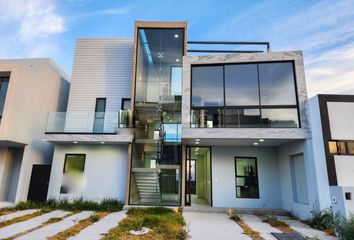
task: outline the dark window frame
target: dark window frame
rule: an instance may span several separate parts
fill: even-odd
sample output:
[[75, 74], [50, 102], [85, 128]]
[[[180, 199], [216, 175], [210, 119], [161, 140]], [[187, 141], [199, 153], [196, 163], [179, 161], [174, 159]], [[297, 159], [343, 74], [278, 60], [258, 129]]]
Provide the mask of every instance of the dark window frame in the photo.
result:
[[124, 104], [127, 100], [128, 101], [131, 103], [131, 98], [122, 98], [121, 101], [121, 110], [129, 110], [131, 109], [126, 109], [124, 108]]
[[[235, 63], [223, 63], [201, 64], [191, 64], [190, 79], [190, 115], [192, 120], [192, 110], [209, 109], [220, 109], [224, 117], [225, 114], [225, 109], [260, 109], [260, 128], [270, 128], [274, 129], [281, 128], [301, 128], [302, 126], [301, 121], [299, 101], [298, 91], [297, 84], [296, 69], [295, 60], [280, 60], [276, 61], [255, 61]], [[260, 87], [259, 74], [259, 64], [268, 64], [270, 63], [290, 63], [292, 64], [294, 84], [296, 105], [261, 105]], [[259, 105], [249, 105], [245, 106], [241, 105], [227, 106], [225, 105], [226, 101], [225, 97], [225, 65], [244, 65], [247, 64], [256, 64], [257, 66], [258, 89], [259, 99]], [[193, 107], [192, 104], [193, 90], [192, 85], [193, 67], [205, 67], [207, 66], [222, 66], [223, 70], [223, 92], [224, 106]], [[267, 127], [263, 126], [262, 121], [262, 109], [297, 109], [298, 127]], [[221, 125], [221, 128], [227, 128], [224, 120]], [[192, 125], [195, 124], [190, 121], [190, 128], [193, 128]]]
[[84, 156], [84, 162], [82, 172], [85, 172], [86, 162], [86, 154], [70, 153], [66, 153], [65, 155], [63, 169], [63, 173], [67, 172], [65, 171], [65, 167], [67, 162], [67, 157], [70, 156]]
[[[257, 157], [241, 156], [235, 156], [234, 159], [235, 169], [234, 167], [235, 173], [235, 184], [236, 198], [247, 199], [260, 199], [259, 181], [258, 170], [258, 162]], [[237, 196], [237, 187], [239, 187], [237, 183], [237, 178], [246, 178], [246, 176], [238, 176], [237, 173], [237, 158], [248, 159], [254, 159], [255, 161], [256, 174], [257, 190], [258, 190], [257, 193], [256, 197], [245, 197]]]

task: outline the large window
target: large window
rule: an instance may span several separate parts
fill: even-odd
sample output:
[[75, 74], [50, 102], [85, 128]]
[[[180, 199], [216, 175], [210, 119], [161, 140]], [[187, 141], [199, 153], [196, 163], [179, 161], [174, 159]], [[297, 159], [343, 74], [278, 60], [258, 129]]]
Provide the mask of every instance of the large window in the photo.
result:
[[96, 134], [97, 133], [103, 132], [104, 125], [104, 121], [106, 105], [106, 98], [97, 98], [96, 101], [95, 113], [94, 126], [93, 130]]
[[206, 128], [224, 127], [229, 128], [296, 128], [300, 127], [294, 70], [293, 62], [286, 61], [284, 62], [260, 63], [245, 64], [245, 63], [221, 65], [201, 66], [196, 65], [192, 67], [191, 96], [191, 127]]
[[239, 198], [259, 198], [258, 176], [257, 167], [257, 159], [254, 157], [235, 157], [236, 183], [236, 197]]
[[3, 110], [5, 103], [6, 96], [9, 83], [9, 77], [0, 77], [0, 120], [1, 120], [3, 112]]

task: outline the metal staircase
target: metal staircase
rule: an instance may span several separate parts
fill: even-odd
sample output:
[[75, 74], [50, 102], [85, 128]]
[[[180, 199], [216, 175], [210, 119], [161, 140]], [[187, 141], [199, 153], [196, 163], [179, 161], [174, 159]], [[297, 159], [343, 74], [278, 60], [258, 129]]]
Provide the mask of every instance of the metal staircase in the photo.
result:
[[146, 168], [132, 168], [132, 171], [138, 191], [140, 198], [140, 202], [143, 203], [150, 203], [152, 202], [161, 203], [161, 198], [160, 181], [159, 174], [160, 170], [158, 169]]

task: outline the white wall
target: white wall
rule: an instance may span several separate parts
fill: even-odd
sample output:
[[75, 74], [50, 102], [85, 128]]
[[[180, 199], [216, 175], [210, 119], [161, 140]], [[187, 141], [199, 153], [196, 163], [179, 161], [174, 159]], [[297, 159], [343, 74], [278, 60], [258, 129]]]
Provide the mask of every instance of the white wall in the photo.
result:
[[318, 195], [320, 196], [319, 201], [319, 205], [320, 209], [324, 209], [331, 206], [331, 200], [328, 180], [326, 159], [323, 138], [321, 117], [319, 108], [318, 95], [309, 100], [310, 121], [310, 125], [312, 134], [312, 143], [314, 167], [314, 173], [316, 173], [316, 179]]
[[[299, 140], [284, 145], [278, 148], [279, 167], [282, 205], [283, 209], [290, 211], [297, 216], [303, 219], [309, 218], [311, 209], [317, 209], [319, 206], [319, 204], [316, 181], [316, 175], [314, 171], [314, 167], [312, 151], [311, 142], [310, 140]], [[309, 204], [299, 203], [294, 201], [291, 176], [290, 157], [293, 155], [297, 155], [299, 154], [303, 154], [305, 163], [305, 175], [307, 179], [308, 188], [307, 190], [309, 194]]]
[[7, 71], [11, 72], [7, 94], [2, 118], [0, 126], [0, 140], [17, 142], [25, 145], [21, 166], [16, 196], [16, 202], [27, 199], [27, 197], [31, 174], [33, 164], [50, 164], [53, 152], [53, 147], [50, 143], [42, 141], [45, 133], [48, 112], [59, 111], [65, 111], [69, 89], [69, 84], [67, 75], [61, 71], [55, 63], [49, 59], [21, 59], [19, 60], [0, 60], [0, 72]]
[[338, 140], [342, 139], [345, 140], [349, 140], [354, 139], [354, 129], [353, 125], [354, 121], [354, 102], [327, 102], [328, 111], [330, 126], [331, 135], [332, 139]]
[[336, 173], [337, 173], [337, 182], [338, 186], [342, 186], [347, 187], [354, 186], [354, 156], [335, 155], [334, 157]]
[[[213, 146], [212, 149], [212, 185], [213, 207], [220, 207], [251, 208], [282, 208], [281, 195], [280, 190], [277, 154], [276, 148], [245, 147]], [[250, 199], [236, 198], [235, 169], [235, 156], [252, 157], [257, 157], [258, 171], [259, 189], [260, 199]]]
[[[344, 216], [346, 217], [350, 217], [354, 212], [354, 187], [331, 186], [330, 189], [331, 190], [332, 202], [333, 212], [335, 213], [339, 212], [340, 213]], [[345, 194], [346, 192], [351, 193], [351, 199], [349, 200], [345, 198]]]
[[121, 201], [125, 201], [125, 195], [128, 154], [128, 145], [56, 145], [53, 160], [48, 193], [48, 199], [52, 198], [69, 197], [67, 198], [75, 197], [68, 194], [60, 194], [60, 189], [62, 181], [64, 164], [65, 158], [65, 154], [86, 154], [86, 158], [84, 172], [87, 181], [86, 186], [80, 197], [91, 200], [98, 201], [107, 198], [113, 198]]
[[106, 112], [117, 112], [121, 107], [121, 98], [131, 98], [132, 67], [133, 65], [133, 39], [78, 39], [76, 44], [71, 85], [67, 111], [95, 111], [96, 98], [107, 98], [106, 105]]

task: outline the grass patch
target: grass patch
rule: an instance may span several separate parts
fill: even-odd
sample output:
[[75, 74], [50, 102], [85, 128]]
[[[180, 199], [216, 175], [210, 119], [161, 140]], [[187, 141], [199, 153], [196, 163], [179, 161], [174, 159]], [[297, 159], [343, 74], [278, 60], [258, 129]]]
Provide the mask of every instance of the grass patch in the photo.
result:
[[111, 199], [105, 199], [100, 202], [96, 202], [82, 199], [78, 199], [69, 202], [67, 199], [55, 200], [56, 199], [51, 199], [44, 202], [37, 202], [31, 201], [21, 202], [16, 205], [15, 209], [19, 210], [30, 209], [47, 209], [52, 210], [59, 209], [69, 211], [82, 211], [86, 210], [97, 211], [104, 211], [108, 212], [121, 211], [123, 204], [117, 200]]
[[48, 240], [64, 240], [76, 235], [77, 234], [83, 229], [87, 227], [95, 222], [99, 221], [102, 218], [108, 214], [108, 212], [98, 212], [85, 219], [84, 219], [80, 221], [74, 226], [64, 231], [59, 233], [52, 237], [48, 238]]
[[62, 217], [58, 218], [60, 217], [56, 218], [51, 218], [47, 221], [42, 224], [46, 224], [44, 225], [55, 223], [60, 221], [64, 219]]
[[41, 215], [48, 212], [49, 211], [42, 210], [40, 211], [38, 211], [31, 214], [29, 214], [19, 217], [5, 221], [0, 222], [0, 228], [10, 225], [20, 222], [25, 221], [30, 219]]
[[272, 227], [276, 228], [284, 233], [296, 233], [296, 231], [291, 228], [284, 222], [277, 219], [276, 217], [272, 216], [273, 217], [267, 216], [260, 216], [263, 222], [270, 224]]
[[252, 230], [237, 214], [230, 216], [230, 219], [236, 222], [243, 230], [244, 232], [242, 233], [249, 236], [254, 240], [262, 240], [262, 239], [259, 232]]
[[[120, 222], [118, 226], [114, 228], [109, 231], [108, 235], [103, 238], [104, 240], [125, 239], [133, 240], [137, 239], [150, 240], [163, 240], [167, 239], [172, 240], [183, 240], [188, 238], [188, 233], [184, 230], [185, 222], [181, 213], [175, 212], [170, 209], [162, 207], [153, 207], [149, 208], [134, 208], [130, 209], [127, 213], [128, 216]], [[153, 230], [147, 234], [140, 236], [136, 236], [128, 234], [130, 230], [141, 230], [142, 227], [147, 227]]]
[[8, 207], [4, 208], [1, 208], [0, 211], [0, 216], [12, 213], [16, 211], [17, 210], [13, 207]]

